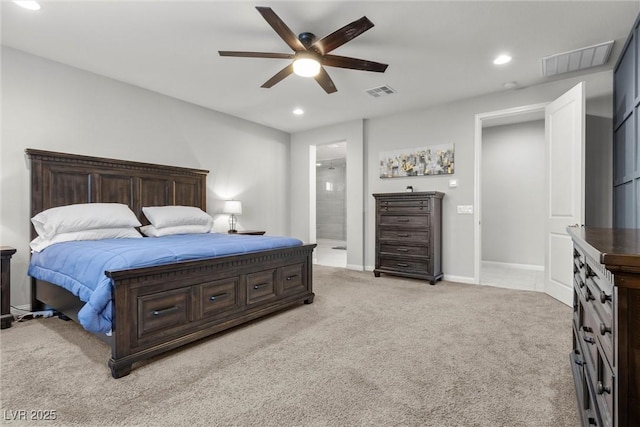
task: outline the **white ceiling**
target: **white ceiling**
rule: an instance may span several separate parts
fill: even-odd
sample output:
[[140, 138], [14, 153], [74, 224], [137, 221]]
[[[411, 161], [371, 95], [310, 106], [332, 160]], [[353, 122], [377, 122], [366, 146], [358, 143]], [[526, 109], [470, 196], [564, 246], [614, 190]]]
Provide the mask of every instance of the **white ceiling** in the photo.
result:
[[[120, 0], [98, 1], [42, 1], [42, 9], [36, 12], [25, 10], [7, 0], [2, 0], [1, 44], [288, 132], [294, 132], [361, 118], [370, 118], [505, 90], [504, 82], [517, 81], [516, 89], [577, 75], [581, 72], [544, 79], [541, 74], [541, 57], [615, 40], [612, 56], [608, 64], [585, 71], [590, 72], [611, 69], [640, 9], [640, 1], [470, 1], [257, 1], [134, 1]], [[339, 92], [327, 95], [314, 80], [291, 75], [270, 89], [260, 88], [262, 84], [287, 64], [287, 60], [220, 57], [217, 50], [233, 50], [290, 53], [290, 50], [256, 10], [254, 6], [270, 6], [295, 33], [310, 31], [321, 37], [363, 16], [367, 16], [376, 26], [331, 53], [390, 64], [384, 74], [326, 67]], [[364, 91], [382, 85], [390, 85], [397, 93], [387, 97], [373, 98]], [[513, 62], [499, 67], [492, 64], [493, 57], [506, 52], [513, 57]], [[306, 115], [294, 116], [291, 112], [296, 107], [304, 108]]]

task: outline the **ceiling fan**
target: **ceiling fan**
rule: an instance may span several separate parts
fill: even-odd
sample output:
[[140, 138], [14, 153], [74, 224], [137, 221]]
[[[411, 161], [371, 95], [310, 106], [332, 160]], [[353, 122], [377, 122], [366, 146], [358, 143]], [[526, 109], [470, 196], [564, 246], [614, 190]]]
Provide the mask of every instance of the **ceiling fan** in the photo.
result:
[[376, 72], [384, 72], [389, 65], [366, 60], [328, 54], [332, 51], [360, 35], [375, 25], [365, 16], [353, 22], [318, 40], [313, 33], [304, 32], [296, 36], [292, 31], [278, 16], [270, 7], [255, 7], [267, 22], [294, 52], [290, 54], [280, 53], [233, 51], [218, 51], [221, 56], [264, 58], [293, 59], [292, 63], [288, 65], [263, 84], [262, 88], [270, 88], [288, 76], [293, 73], [307, 77], [313, 77], [328, 94], [336, 92], [337, 88], [323, 66], [327, 66]]

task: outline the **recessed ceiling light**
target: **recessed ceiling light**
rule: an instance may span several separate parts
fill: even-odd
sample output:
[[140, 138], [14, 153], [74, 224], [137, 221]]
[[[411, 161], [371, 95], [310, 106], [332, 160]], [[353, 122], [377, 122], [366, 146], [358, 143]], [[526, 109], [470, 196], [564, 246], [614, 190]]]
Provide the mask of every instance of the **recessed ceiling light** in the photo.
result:
[[293, 114], [298, 115], [302, 115], [304, 114], [304, 110], [301, 109], [301, 108], [297, 108], [293, 110]]
[[40, 10], [41, 6], [40, 5], [37, 1], [26, 1], [14, 0], [14, 3], [26, 9], [31, 10]]
[[496, 65], [500, 65], [505, 64], [511, 61], [511, 56], [507, 55], [501, 55], [494, 59], [493, 63]]

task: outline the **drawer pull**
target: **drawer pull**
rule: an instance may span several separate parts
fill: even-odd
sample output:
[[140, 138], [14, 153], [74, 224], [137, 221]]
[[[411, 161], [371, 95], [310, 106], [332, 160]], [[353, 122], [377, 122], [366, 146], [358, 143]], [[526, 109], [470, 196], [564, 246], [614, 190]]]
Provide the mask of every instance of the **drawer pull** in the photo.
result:
[[578, 261], [579, 267], [581, 269], [586, 265], [581, 261], [580, 260]]
[[410, 251], [406, 248], [397, 248], [398, 253], [399, 252], [402, 252], [405, 253]]
[[578, 283], [580, 288], [583, 288], [585, 285], [585, 283], [581, 280], [579, 278]]
[[583, 331], [590, 333], [594, 332], [593, 331], [593, 329], [591, 327], [587, 326], [582, 326]]
[[583, 336], [583, 340], [588, 343], [592, 345], [595, 344], [595, 340], [594, 338], [585, 336], [584, 338]]
[[397, 266], [400, 267], [408, 267], [409, 265], [405, 263], [397, 263]]
[[268, 286], [269, 284], [268, 282], [264, 282], [266, 283], [257, 284], [253, 286], [253, 289], [256, 290], [263, 287]]
[[409, 237], [409, 234], [405, 233], [397, 233], [397, 236], [400, 237]]
[[603, 386], [605, 385], [600, 381], [597, 384], [597, 393], [601, 395], [605, 393], [611, 394], [611, 387], [607, 386]]
[[594, 300], [595, 300], [595, 297], [587, 287], [587, 295], [586, 297], [587, 301]]
[[397, 221], [400, 222], [405, 222], [405, 223], [410, 221], [410, 219], [408, 218], [398, 218]]
[[597, 275], [593, 270], [591, 267], [587, 266], [586, 272], [585, 274], [587, 278], [591, 277], [595, 277]]
[[159, 316], [174, 312], [175, 311], [179, 310], [181, 308], [177, 305], [175, 305], [175, 306], [158, 310], [156, 310], [152, 311], [152, 315], [155, 316]]
[[612, 333], [612, 331], [611, 327], [606, 326], [605, 323], [600, 323], [600, 334], [603, 336], [607, 334], [605, 333]]
[[299, 276], [298, 274], [294, 274], [296, 275], [288, 276], [287, 275], [286, 280], [289, 281]]
[[606, 301], [611, 301], [612, 298], [611, 295], [607, 295], [604, 291], [601, 291], [600, 296], [600, 300], [602, 304], [606, 303]]
[[229, 293], [220, 293], [222, 294], [214, 295], [210, 296], [209, 300], [212, 301], [214, 301], [220, 298], [225, 297], [229, 295]]
[[575, 360], [575, 364], [579, 366], [583, 366], [584, 362], [580, 359], [576, 358]]

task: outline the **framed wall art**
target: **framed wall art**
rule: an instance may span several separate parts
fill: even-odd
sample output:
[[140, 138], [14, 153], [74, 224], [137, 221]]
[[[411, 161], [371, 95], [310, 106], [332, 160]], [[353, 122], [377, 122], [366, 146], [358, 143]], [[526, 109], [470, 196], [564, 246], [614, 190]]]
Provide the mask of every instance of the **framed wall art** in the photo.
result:
[[454, 144], [441, 144], [414, 148], [385, 151], [380, 153], [380, 178], [391, 178], [415, 176], [422, 176], [452, 174], [454, 173]]

